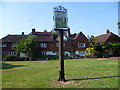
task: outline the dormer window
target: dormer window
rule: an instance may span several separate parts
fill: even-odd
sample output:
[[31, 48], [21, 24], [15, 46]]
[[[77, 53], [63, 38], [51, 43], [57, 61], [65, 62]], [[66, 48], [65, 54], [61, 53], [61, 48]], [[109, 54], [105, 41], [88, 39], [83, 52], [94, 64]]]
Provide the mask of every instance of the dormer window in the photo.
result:
[[78, 48], [82, 48], [86, 47], [86, 44], [84, 43], [78, 43]]
[[42, 48], [46, 48], [47, 47], [47, 43], [40, 43], [40, 47]]

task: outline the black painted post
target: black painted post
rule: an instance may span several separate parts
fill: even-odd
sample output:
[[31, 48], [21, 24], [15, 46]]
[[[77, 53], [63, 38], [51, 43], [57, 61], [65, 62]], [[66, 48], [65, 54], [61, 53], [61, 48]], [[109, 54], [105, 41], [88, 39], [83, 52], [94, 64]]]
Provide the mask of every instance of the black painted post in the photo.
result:
[[65, 82], [65, 79], [64, 74], [65, 76], [64, 71], [64, 53], [63, 40], [63, 30], [61, 28], [59, 31], [59, 59], [60, 63], [59, 70], [59, 77], [58, 81], [62, 81]]

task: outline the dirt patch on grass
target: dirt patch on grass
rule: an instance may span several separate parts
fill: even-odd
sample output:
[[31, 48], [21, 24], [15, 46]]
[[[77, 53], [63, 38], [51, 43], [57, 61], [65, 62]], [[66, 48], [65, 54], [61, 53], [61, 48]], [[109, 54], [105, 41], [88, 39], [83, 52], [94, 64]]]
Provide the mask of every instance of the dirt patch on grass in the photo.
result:
[[110, 57], [110, 59], [119, 60], [120, 60], [120, 57]]
[[120, 60], [120, 57], [111, 57], [107, 58], [97, 58], [97, 60], [104, 60], [108, 59], [115, 60]]
[[97, 58], [97, 60], [105, 60], [109, 58], [107, 58]]
[[75, 81], [71, 81], [59, 82], [58, 80], [54, 80], [50, 82], [49, 83], [49, 87], [54, 88], [67, 88], [68, 87], [77, 85]]
[[117, 63], [110, 63], [112, 62], [108, 63], [109, 64], [119, 64]]

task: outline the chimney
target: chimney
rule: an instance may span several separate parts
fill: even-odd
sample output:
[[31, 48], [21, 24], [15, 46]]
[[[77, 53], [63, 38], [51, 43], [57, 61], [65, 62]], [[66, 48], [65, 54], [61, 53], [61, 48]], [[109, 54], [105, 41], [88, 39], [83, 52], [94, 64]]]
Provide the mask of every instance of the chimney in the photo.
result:
[[66, 33], [67, 37], [70, 37], [70, 29], [69, 27]]
[[32, 33], [36, 32], [35, 31], [35, 28], [32, 28]]
[[24, 35], [24, 32], [22, 32], [22, 35]]
[[106, 29], [106, 33], [109, 33], [110, 32], [109, 29]]

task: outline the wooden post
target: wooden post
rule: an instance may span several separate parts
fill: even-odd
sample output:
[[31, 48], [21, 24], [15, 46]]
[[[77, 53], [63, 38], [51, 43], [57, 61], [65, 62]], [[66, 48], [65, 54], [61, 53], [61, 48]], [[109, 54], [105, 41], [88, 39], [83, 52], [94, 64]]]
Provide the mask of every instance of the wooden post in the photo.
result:
[[65, 82], [64, 74], [65, 76], [64, 71], [64, 53], [63, 40], [63, 30], [60, 29], [59, 32], [59, 59], [60, 63], [59, 70], [59, 77], [58, 81], [62, 81]]

